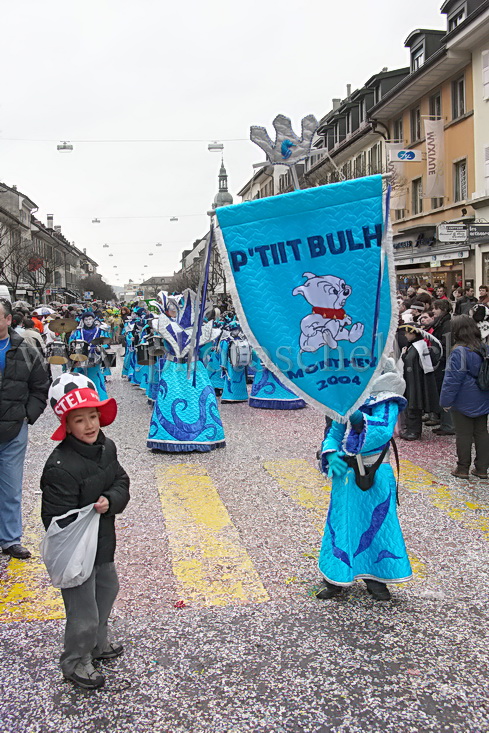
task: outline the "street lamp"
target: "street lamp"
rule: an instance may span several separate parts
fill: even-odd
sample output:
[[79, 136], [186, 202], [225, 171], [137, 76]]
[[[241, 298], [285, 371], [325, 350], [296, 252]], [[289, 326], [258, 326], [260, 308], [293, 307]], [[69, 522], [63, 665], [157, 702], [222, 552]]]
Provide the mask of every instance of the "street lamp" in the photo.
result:
[[160, 247], [163, 245], [160, 243], [156, 243], [156, 247]]
[[178, 221], [178, 217], [174, 216], [170, 218], [170, 220], [171, 222]]
[[100, 220], [97, 218], [93, 218], [92, 221], [92, 223], [96, 224], [100, 223]]
[[71, 153], [73, 150], [73, 145], [67, 141], [64, 141], [57, 145], [57, 150], [62, 153]]
[[104, 244], [103, 247], [104, 248], [109, 248], [109, 245], [108, 244]]
[[222, 152], [224, 148], [223, 144], [217, 141], [214, 141], [208, 144], [208, 151], [213, 152], [218, 152], [218, 153]]

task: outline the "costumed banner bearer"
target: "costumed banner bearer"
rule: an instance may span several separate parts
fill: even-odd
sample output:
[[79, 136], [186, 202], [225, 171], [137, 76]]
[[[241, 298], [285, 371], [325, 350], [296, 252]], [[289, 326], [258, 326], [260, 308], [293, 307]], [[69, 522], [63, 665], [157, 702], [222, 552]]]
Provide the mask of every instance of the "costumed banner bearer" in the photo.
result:
[[[377, 478], [367, 490], [356, 495], [355, 470], [344, 461], [342, 454], [353, 457], [360, 476], [369, 474], [363, 463], [378, 455], [384, 461], [384, 449], [392, 435], [399, 410], [404, 407], [402, 380], [380, 390], [376, 387], [392, 351], [397, 325], [392, 237], [388, 217], [390, 192], [380, 175], [300, 190], [295, 165], [309, 157], [317, 122], [311, 115], [303, 119], [300, 139], [292, 130], [290, 120], [281, 114], [274, 119], [276, 138], [273, 143], [264, 128], [252, 127], [251, 138], [266, 152], [268, 163], [288, 165], [296, 188], [294, 192], [220, 208], [215, 212], [219, 225], [216, 233], [226, 278], [241, 326], [263, 365], [294, 393], [334, 421], [323, 451], [334, 453], [327, 464], [345, 487], [344, 495], [334, 490], [322, 551], [321, 570], [329, 582], [347, 585], [360, 576], [379, 583], [412, 575], [395, 514], [395, 493], [390, 466], [384, 464], [377, 468]], [[255, 293], [267, 293], [267, 320]], [[368, 588], [380, 598], [388, 595], [385, 588]]]

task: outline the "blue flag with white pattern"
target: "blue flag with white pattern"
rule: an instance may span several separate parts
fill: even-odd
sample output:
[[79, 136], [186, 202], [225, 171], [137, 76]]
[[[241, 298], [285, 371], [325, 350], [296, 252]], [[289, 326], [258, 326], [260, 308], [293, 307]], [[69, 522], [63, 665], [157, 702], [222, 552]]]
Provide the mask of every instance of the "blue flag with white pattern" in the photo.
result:
[[291, 389], [312, 405], [336, 419], [344, 421], [368, 396], [370, 382], [381, 369], [382, 357], [391, 351], [397, 322], [392, 240], [388, 233], [388, 206], [381, 176], [373, 176], [299, 191], [219, 208], [216, 212], [219, 225], [217, 232], [221, 255], [236, 309], [243, 329], [264, 364]]

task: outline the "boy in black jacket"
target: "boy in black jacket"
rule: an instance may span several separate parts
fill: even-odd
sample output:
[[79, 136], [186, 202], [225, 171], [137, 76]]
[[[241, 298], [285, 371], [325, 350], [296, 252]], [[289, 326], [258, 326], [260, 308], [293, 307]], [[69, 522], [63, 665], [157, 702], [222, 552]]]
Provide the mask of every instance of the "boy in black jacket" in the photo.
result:
[[[69, 510], [93, 504], [100, 515], [97, 552], [94, 567], [89, 579], [77, 587], [61, 589], [66, 612], [66, 623], [63, 652], [60, 661], [64, 676], [82, 688], [93, 689], [103, 686], [105, 678], [93, 665], [94, 660], [114, 659], [123, 653], [122, 645], [108, 643], [107, 622], [119, 588], [114, 558], [116, 544], [115, 525], [115, 514], [123, 512], [129, 500], [129, 478], [119, 463], [115, 444], [103, 434], [99, 427], [113, 423], [117, 413], [117, 404], [113, 398], [101, 402], [92, 381], [82, 374], [65, 373], [54, 381], [49, 392], [49, 402], [62, 423], [52, 436], [52, 440], [61, 440], [46, 462], [41, 479], [42, 499], [42, 520], [46, 529], [54, 517], [64, 514]], [[65, 521], [73, 520], [78, 515], [73, 515]]]

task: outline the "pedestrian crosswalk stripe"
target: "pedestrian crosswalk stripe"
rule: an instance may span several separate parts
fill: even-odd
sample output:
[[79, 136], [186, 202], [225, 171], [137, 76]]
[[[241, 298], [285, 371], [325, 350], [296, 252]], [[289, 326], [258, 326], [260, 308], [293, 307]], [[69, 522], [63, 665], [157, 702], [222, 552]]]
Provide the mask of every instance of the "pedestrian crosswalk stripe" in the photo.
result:
[[40, 557], [39, 545], [44, 533], [40, 518], [40, 502], [38, 502], [30, 514], [26, 523], [23, 536], [23, 545], [32, 552], [32, 557], [28, 560], [11, 559], [7, 564], [6, 575], [2, 580], [0, 587], [0, 623], [42, 620], [61, 619], [65, 617], [64, 607], [60, 591], [51, 585], [44, 565]]
[[433, 505], [455, 520], [462, 524], [467, 528], [480, 532], [485, 539], [489, 541], [489, 506], [474, 501], [463, 501], [434, 475], [407, 460], [401, 460], [401, 483], [412, 492], [425, 494]]
[[179, 600], [201, 606], [220, 606], [247, 603], [258, 603], [268, 601], [269, 597], [232, 521], [211, 479], [203, 467], [193, 463], [185, 463], [157, 469], [157, 484], [171, 552], [173, 570], [176, 580]]
[[322, 534], [324, 527], [329, 504], [329, 499], [331, 487], [330, 482], [317, 470], [312, 467], [306, 460], [268, 461], [264, 465], [265, 470], [273, 477], [288, 496], [297, 504], [306, 510], [318, 532]]
[[[284, 461], [269, 461], [264, 464], [264, 468], [277, 482], [282, 489], [297, 505], [306, 510], [312, 520], [314, 526], [322, 536], [328, 509], [331, 486], [330, 481], [314, 468], [305, 460], [296, 459]], [[408, 552], [413, 573], [416, 579], [426, 579], [427, 571], [425, 564], [418, 558]]]

